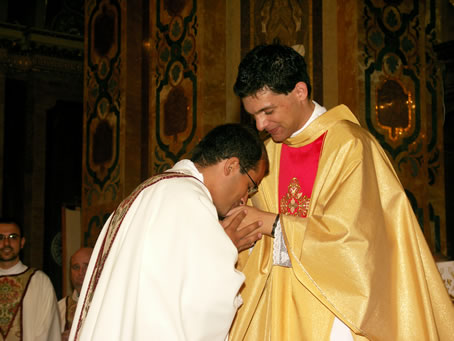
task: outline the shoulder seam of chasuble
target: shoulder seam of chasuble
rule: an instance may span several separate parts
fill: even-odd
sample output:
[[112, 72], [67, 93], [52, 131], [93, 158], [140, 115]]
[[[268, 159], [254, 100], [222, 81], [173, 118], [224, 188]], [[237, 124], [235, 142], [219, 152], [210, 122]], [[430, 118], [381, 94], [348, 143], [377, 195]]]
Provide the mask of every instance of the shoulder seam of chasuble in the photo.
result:
[[312, 142], [318, 138], [322, 133], [329, 130], [332, 126], [336, 124], [340, 121], [348, 121], [353, 123], [357, 125], [360, 125], [358, 120], [355, 115], [351, 112], [349, 108], [342, 104], [327, 111], [315, 120], [299, 134], [293, 137], [288, 138], [283, 142], [287, 145], [296, 147], [300, 146], [305, 145]]
[[77, 340], [78, 335], [89, 309], [94, 292], [111, 248], [115, 240], [118, 231], [130, 207], [141, 192], [145, 189], [163, 180], [175, 178], [192, 178], [200, 182], [202, 182], [194, 176], [178, 172], [165, 172], [151, 177], [142, 183], [126, 198], [121, 202], [113, 214], [103, 241], [100, 248], [93, 272], [90, 278], [87, 291], [81, 310], [74, 339]]
[[[28, 269], [18, 274], [10, 275], [4, 275], [0, 276], [0, 311], [2, 318], [0, 321], [0, 332], [3, 338], [6, 339], [12, 329], [14, 333], [18, 333], [22, 340], [22, 304], [30, 282], [33, 276], [36, 272], [36, 268], [28, 268]], [[17, 322], [16, 318], [20, 318], [20, 322]]]

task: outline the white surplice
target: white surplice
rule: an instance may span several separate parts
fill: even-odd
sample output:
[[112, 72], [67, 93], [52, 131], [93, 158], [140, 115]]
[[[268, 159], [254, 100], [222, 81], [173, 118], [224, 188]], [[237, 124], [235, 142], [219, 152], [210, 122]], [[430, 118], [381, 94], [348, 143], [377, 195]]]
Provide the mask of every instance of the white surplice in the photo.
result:
[[[107, 247], [102, 242], [110, 235], [109, 224], [116, 219], [114, 213], [106, 223], [99, 236], [90, 261], [80, 295], [70, 335], [70, 340], [203, 340], [212, 341], [225, 339], [236, 311], [241, 302], [238, 292], [244, 280], [244, 275], [235, 269], [237, 250], [218, 221], [218, 216], [209, 191], [203, 184], [203, 177], [190, 160], [181, 160], [169, 171], [187, 174], [192, 177], [170, 177], [145, 186], [125, 201], [129, 207], [121, 222], [104, 262], [100, 256]], [[102, 268], [89, 305], [87, 295], [91, 283], [96, 280], [94, 275], [102, 263]]]

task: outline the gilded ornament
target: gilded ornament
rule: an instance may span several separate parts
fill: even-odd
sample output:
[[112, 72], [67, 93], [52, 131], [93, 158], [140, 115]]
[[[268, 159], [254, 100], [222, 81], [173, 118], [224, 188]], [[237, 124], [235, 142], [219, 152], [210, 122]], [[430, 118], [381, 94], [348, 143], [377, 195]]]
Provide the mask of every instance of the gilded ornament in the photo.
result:
[[293, 177], [290, 182], [288, 186], [288, 192], [281, 198], [280, 203], [280, 212], [286, 215], [291, 215], [295, 216], [306, 217], [307, 215], [310, 203], [310, 198], [302, 194], [301, 187], [297, 178]]

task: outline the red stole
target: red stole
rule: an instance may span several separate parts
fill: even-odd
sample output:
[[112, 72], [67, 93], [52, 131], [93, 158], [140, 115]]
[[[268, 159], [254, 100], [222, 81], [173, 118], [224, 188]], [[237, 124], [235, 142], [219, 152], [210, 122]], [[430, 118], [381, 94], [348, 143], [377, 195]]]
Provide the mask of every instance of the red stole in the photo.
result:
[[283, 144], [280, 158], [279, 181], [279, 212], [282, 214], [302, 217], [306, 217], [309, 208], [312, 191], [317, 171], [324, 138], [326, 134], [326, 132], [310, 144], [296, 148]]

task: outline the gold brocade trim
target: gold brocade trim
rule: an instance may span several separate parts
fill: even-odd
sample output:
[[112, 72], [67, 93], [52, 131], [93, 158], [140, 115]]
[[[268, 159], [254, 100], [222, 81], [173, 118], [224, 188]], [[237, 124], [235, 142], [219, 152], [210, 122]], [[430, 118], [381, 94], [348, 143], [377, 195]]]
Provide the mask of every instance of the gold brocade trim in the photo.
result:
[[103, 228], [107, 228], [105, 235], [98, 252], [96, 262], [92, 273], [91, 274], [85, 296], [80, 313], [76, 318], [78, 319], [75, 335], [73, 340], [79, 340], [79, 333], [86, 317], [96, 289], [99, 280], [108, 256], [113, 245], [118, 232], [125, 217], [133, 203], [143, 190], [163, 180], [179, 177], [183, 178], [193, 178], [198, 181], [200, 180], [191, 175], [177, 172], [169, 172], [158, 174], [146, 180], [141, 184], [125, 199], [118, 206], [111, 217], [109, 225]]
[[297, 178], [293, 177], [290, 182], [288, 186], [288, 191], [280, 200], [280, 213], [287, 215], [291, 215], [295, 216], [306, 217], [309, 208], [310, 202], [310, 198], [309, 198], [301, 192], [301, 187]]
[[66, 330], [70, 329], [73, 321], [77, 305], [77, 301], [74, 300], [71, 295], [67, 297], [66, 302], [66, 313], [65, 320], [66, 318], [65, 325], [65, 330]]
[[23, 299], [27, 290], [29, 282], [36, 270], [35, 268], [30, 268], [21, 274], [0, 276], [0, 333], [2, 337], [1, 340], [22, 340], [22, 307]]

